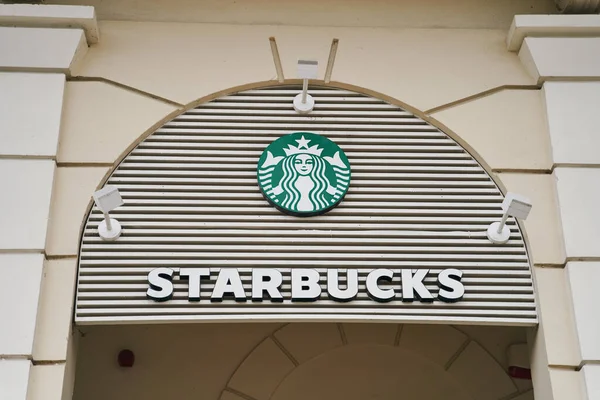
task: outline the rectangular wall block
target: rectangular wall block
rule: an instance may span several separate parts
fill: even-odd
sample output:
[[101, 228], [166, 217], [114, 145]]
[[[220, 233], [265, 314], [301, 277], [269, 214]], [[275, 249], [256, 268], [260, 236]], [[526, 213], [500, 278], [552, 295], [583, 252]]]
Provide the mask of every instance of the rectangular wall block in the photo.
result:
[[[31, 356], [33, 349], [33, 344], [38, 308], [38, 302], [43, 268], [44, 256], [40, 254], [0, 254], [0, 273], [2, 289], [0, 293], [0, 321], [2, 321], [0, 332], [0, 355]], [[1, 395], [0, 399], [5, 399]]]
[[[65, 367], [64, 363], [49, 365], [37, 365], [32, 367], [31, 370], [29, 384], [26, 400], [63, 400], [63, 386]], [[64, 400], [72, 400], [69, 398], [64, 398]]]
[[83, 56], [87, 50], [87, 43], [82, 29], [59, 29], [4, 27], [0, 27], [0, 69], [9, 70], [60, 72], [68, 73]]
[[587, 396], [586, 398], [589, 400], [593, 400], [600, 399], [600, 365], [595, 365], [589, 364], [582, 367], [580, 374], [583, 374], [584, 391]]
[[65, 74], [49, 74], [0, 72], [0, 155], [56, 157], [61, 118], [65, 79]]
[[581, 360], [576, 332], [574, 328], [574, 319], [568, 287], [568, 282], [563, 268], [546, 268], [534, 267], [534, 275], [538, 299], [540, 320], [544, 327], [544, 337], [540, 337], [546, 348], [548, 365], [561, 365], [578, 366]]
[[520, 48], [525, 37], [596, 37], [600, 36], [600, 16], [593, 14], [580, 14], [576, 15], [572, 14], [533, 14], [531, 15], [515, 15], [507, 38], [507, 46], [509, 51], [518, 51]]
[[600, 82], [545, 82], [543, 89], [547, 112], [548, 129], [550, 136], [554, 163], [559, 164], [563, 163], [582, 164], [600, 164], [600, 116], [598, 109], [600, 102]]
[[75, 290], [75, 284], [77, 264], [77, 259], [51, 260], [46, 261], [41, 288], [39, 307], [33, 352], [33, 359], [37, 361], [48, 360], [46, 361], [66, 360], [71, 327], [73, 301]]
[[0, 249], [21, 250], [35, 250], [42, 251], [45, 246], [55, 166], [55, 162], [51, 160], [33, 160], [5, 159], [0, 161], [0, 181], [2, 185], [2, 195], [0, 199], [0, 220], [4, 229], [0, 230]]
[[596, 361], [600, 360], [600, 321], [598, 309], [598, 288], [600, 285], [600, 262], [568, 262], [565, 270], [568, 278], [573, 307], [573, 313], [575, 320], [575, 326], [577, 333], [581, 355], [583, 361]]
[[94, 44], [99, 42], [99, 31], [94, 7], [90, 6], [54, 5], [45, 4], [41, 7], [37, 4], [3, 4], [0, 8], [0, 24], [7, 25], [48, 28], [65, 28], [80, 27], [85, 30], [86, 37], [89, 44]]
[[29, 374], [31, 367], [31, 362], [28, 360], [0, 360], [0, 399], [5, 400], [26, 400], [28, 386]]
[[[553, 400], [595, 400], [600, 397], [586, 397], [584, 391], [583, 375], [577, 371], [554, 368], [550, 368], [550, 373], [552, 390]], [[547, 400], [548, 398], [535, 392], [535, 400]]]
[[543, 38], [535, 37], [526, 37], [519, 53], [519, 57], [531, 75], [540, 84], [548, 79], [567, 78], [584, 78], [600, 76], [600, 38], [565, 38], [547, 37]]
[[566, 258], [581, 257], [600, 257], [600, 251], [600, 169], [590, 168], [567, 168], [557, 167], [554, 172], [556, 180], [559, 208], [565, 243]]

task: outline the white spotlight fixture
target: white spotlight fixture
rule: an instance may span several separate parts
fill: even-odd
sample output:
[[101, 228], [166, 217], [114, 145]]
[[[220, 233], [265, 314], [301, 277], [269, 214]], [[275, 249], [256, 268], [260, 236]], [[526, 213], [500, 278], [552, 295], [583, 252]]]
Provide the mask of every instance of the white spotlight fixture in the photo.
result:
[[527, 345], [519, 343], [510, 345], [507, 349], [508, 368], [508, 372], [511, 377], [519, 379], [526, 379], [531, 380], [531, 365], [529, 357], [529, 349]]
[[109, 217], [109, 212], [124, 204], [121, 196], [117, 188], [113, 186], [105, 186], [105, 187], [95, 192], [93, 196], [96, 205], [103, 213], [105, 219], [99, 224], [98, 229], [99, 234], [102, 239], [108, 241], [114, 241], [120, 237], [122, 229], [120, 223], [115, 219]]
[[294, 108], [298, 113], [303, 114], [309, 113], [313, 110], [315, 102], [314, 98], [308, 94], [308, 79], [317, 79], [318, 65], [318, 61], [306, 60], [298, 60], [297, 69], [297, 73], [299, 78], [303, 79], [303, 91], [295, 97], [293, 102]]
[[487, 230], [487, 236], [490, 241], [495, 244], [503, 244], [508, 241], [511, 233], [510, 228], [506, 224], [507, 218], [510, 216], [520, 219], [525, 220], [528, 216], [532, 206], [531, 202], [523, 196], [513, 193], [507, 193], [507, 194], [502, 204], [502, 209], [504, 212], [501, 221], [492, 223]]

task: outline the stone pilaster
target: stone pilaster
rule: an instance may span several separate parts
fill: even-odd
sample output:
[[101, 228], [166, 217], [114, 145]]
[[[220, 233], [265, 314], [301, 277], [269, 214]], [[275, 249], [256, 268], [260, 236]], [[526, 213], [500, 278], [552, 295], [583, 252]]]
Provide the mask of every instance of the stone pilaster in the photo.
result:
[[[517, 52], [525, 67], [542, 87], [544, 99], [548, 134], [550, 138], [552, 159], [552, 174], [556, 187], [557, 201], [563, 233], [566, 259], [564, 265], [554, 266], [551, 272], [540, 270], [537, 282], [541, 313], [541, 325], [534, 340], [533, 364], [535, 377], [550, 384], [552, 390], [544, 392], [545, 399], [600, 399], [600, 345], [597, 339], [600, 335], [596, 294], [600, 281], [600, 208], [597, 203], [600, 196], [600, 140], [598, 104], [600, 104], [600, 15], [567, 15], [563, 16], [516, 16], [508, 38], [508, 48]], [[553, 276], [551, 285], [547, 280], [549, 276]]]
[[[74, 280], [66, 267], [46, 258], [46, 242], [54, 182], [66, 77], [85, 55], [88, 45], [98, 39], [94, 10], [90, 7], [15, 5], [0, 5], [0, 73], [0, 181], [2, 185], [2, 195], [0, 199], [0, 270], [4, 287], [0, 294], [0, 318], [6, 326], [0, 331], [0, 398], [14, 400], [61, 399], [64, 391], [65, 371], [68, 359], [67, 348], [71, 321], [69, 317], [58, 322], [65, 324], [64, 335], [50, 343], [45, 338], [46, 332], [36, 326], [50, 318], [44, 313], [51, 312], [46, 303], [53, 299], [42, 294], [52, 290], [58, 279]], [[64, 348], [64, 352], [47, 357], [42, 347]]]

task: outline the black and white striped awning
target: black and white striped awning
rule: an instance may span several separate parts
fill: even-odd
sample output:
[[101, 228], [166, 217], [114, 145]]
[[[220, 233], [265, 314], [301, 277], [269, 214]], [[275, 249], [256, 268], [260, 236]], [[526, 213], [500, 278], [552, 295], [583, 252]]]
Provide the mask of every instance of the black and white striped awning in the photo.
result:
[[[81, 245], [75, 320], [81, 324], [203, 320], [220, 321], [268, 320], [389, 321], [518, 325], [534, 325], [537, 320], [529, 260], [520, 230], [511, 217], [508, 223], [513, 233], [507, 245], [493, 245], [486, 237], [486, 227], [501, 216], [502, 193], [480, 164], [456, 142], [436, 128], [395, 105], [351, 91], [328, 88], [310, 89], [317, 103], [312, 114], [300, 115], [293, 110], [292, 101], [301, 88], [284, 86], [242, 92], [217, 99], [181, 114], [145, 139], [124, 159], [106, 183], [118, 187], [126, 203], [111, 214], [123, 225], [123, 234], [117, 242], [103, 242], [96, 230], [103, 214], [94, 207], [86, 224]], [[343, 149], [352, 166], [352, 182], [344, 201], [334, 210], [318, 217], [298, 218], [280, 213], [263, 198], [256, 182], [256, 162], [267, 145], [280, 136], [297, 131], [313, 132], [330, 138]], [[465, 294], [461, 302], [375, 302], [368, 297], [364, 284], [366, 274], [376, 268], [399, 269], [430, 269], [433, 274], [447, 268], [462, 269]], [[355, 301], [340, 303], [328, 299], [324, 288], [321, 300], [309, 303], [290, 302], [289, 270], [295, 268], [314, 268], [325, 277], [327, 269], [359, 269], [360, 291]], [[210, 302], [210, 291], [221, 268], [237, 268], [249, 295], [251, 268], [276, 268], [284, 272], [283, 302]], [[211, 268], [212, 273], [200, 302], [188, 302], [187, 282], [175, 278], [173, 299], [159, 303], [146, 298], [148, 272], [159, 267], [178, 269], [184, 267]], [[432, 276], [424, 281], [433, 294], [439, 290]]]

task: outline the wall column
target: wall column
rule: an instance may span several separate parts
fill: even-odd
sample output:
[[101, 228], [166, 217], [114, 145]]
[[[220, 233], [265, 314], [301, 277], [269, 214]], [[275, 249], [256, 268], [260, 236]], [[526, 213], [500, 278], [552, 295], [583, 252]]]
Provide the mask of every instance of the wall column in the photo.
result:
[[[60, 294], [52, 291], [57, 279], [67, 279], [74, 283], [74, 269], [71, 274], [62, 261], [48, 259], [46, 252], [47, 233], [56, 167], [56, 161], [66, 79], [87, 51], [88, 45], [98, 40], [98, 32], [93, 7], [21, 5], [0, 5], [0, 127], [0, 181], [3, 187], [0, 202], [0, 272], [4, 288], [0, 292], [0, 318], [5, 326], [0, 331], [0, 398], [8, 400], [56, 400], [70, 397], [68, 386], [63, 397], [63, 385], [68, 360], [74, 358], [69, 351], [71, 316], [64, 320], [48, 314]], [[49, 340], [58, 328], [62, 334]]]
[[[516, 16], [508, 38], [509, 49], [517, 52], [523, 64], [542, 88], [553, 162], [552, 173], [556, 187], [558, 207], [563, 230], [566, 260], [564, 265], [554, 266], [537, 282], [540, 295], [541, 324], [534, 342], [533, 364], [535, 377], [549, 380], [554, 399], [600, 399], [600, 324], [596, 292], [600, 282], [600, 152], [600, 55], [600, 15]], [[571, 346], [567, 339], [574, 336], [574, 349], [567, 351]], [[551, 287], [542, 281], [553, 275]], [[557, 308], [564, 311], [555, 316]], [[546, 299], [542, 295], [552, 292]]]

